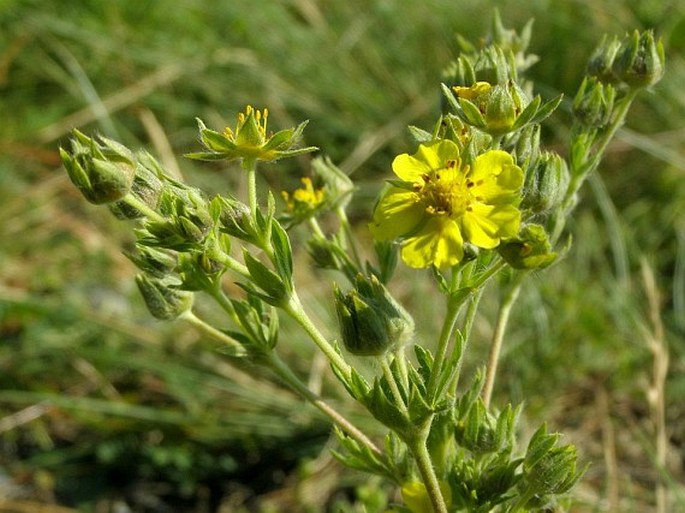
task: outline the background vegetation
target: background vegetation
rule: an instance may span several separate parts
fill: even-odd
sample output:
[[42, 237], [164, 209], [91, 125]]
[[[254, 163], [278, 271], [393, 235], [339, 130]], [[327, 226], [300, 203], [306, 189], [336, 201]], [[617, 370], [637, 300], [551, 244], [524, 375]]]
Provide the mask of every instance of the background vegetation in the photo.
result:
[[[328, 457], [329, 427], [319, 416], [270, 379], [256, 380], [227, 364], [215, 347], [184, 326], [159, 324], [146, 312], [133, 283], [134, 266], [120, 252], [131, 242], [129, 227], [83, 201], [60, 166], [57, 150], [73, 127], [114, 137], [133, 148], [146, 147], [172, 171], [209, 191], [236, 190], [242, 177], [234, 171], [177, 157], [198, 148], [195, 116], [220, 129], [247, 103], [269, 108], [274, 129], [310, 119], [305, 141], [320, 148], [359, 184], [353, 212], [361, 238], [373, 202], [395, 154], [411, 150], [406, 124], [430, 128], [440, 109], [440, 70], [457, 52], [455, 33], [476, 41], [486, 33], [496, 4], [506, 26], [520, 29], [529, 18], [535, 19], [531, 50], [542, 58], [530, 73], [544, 99], [564, 91], [568, 99], [546, 126], [545, 143], [560, 148], [568, 133], [568, 103], [580, 83], [585, 62], [602, 35], [653, 27], [665, 41], [668, 73], [654, 91], [640, 96], [592, 186], [586, 189], [572, 225], [574, 246], [566, 258], [526, 287], [514, 311], [494, 403], [527, 402], [523, 428], [544, 419], [578, 445], [591, 470], [575, 493], [575, 511], [651, 511], [656, 480], [661, 476], [675, 506], [684, 508], [685, 380], [685, 119], [685, 5], [680, 0], [536, 0], [524, 2], [348, 0], [100, 1], [1, 0], [0, 5], [0, 498], [0, 511], [189, 512], [336, 510], [376, 511], [378, 484], [341, 469]], [[330, 383], [310, 347], [297, 337], [283, 338], [280, 345], [312, 383]], [[417, 313], [426, 338], [438, 324], [429, 305], [411, 304], [431, 284], [412, 277], [398, 292]], [[470, 369], [484, 363], [498, 298], [493, 294], [476, 325], [477, 352]], [[332, 276], [311, 274], [300, 269], [319, 318], [330, 319], [330, 295], [318, 283]], [[308, 157], [263, 176], [276, 189], [291, 188], [307, 170]], [[659, 404], [665, 404], [666, 438], [655, 436]], [[663, 393], [655, 363], [671, 357]], [[659, 442], [669, 450], [665, 469], [655, 463]]]

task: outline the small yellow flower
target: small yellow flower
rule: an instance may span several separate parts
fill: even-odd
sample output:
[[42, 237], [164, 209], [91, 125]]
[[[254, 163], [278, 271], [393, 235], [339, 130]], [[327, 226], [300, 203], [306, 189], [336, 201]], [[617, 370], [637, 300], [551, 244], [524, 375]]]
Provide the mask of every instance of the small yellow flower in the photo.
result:
[[486, 249], [497, 247], [502, 239], [515, 236], [519, 230], [521, 213], [516, 206], [519, 201], [524, 172], [514, 162], [511, 155], [501, 150], [491, 150], [478, 156], [471, 167], [463, 162], [457, 144], [446, 139], [428, 144], [421, 144], [414, 155], [404, 154], [397, 156], [393, 162], [393, 171], [402, 180], [394, 183], [381, 198], [375, 209], [370, 229], [377, 240], [402, 239], [401, 257], [409, 267], [422, 268], [434, 265], [440, 268], [456, 265], [463, 257], [465, 242]]
[[490, 91], [492, 87], [490, 83], [482, 81], [479, 81], [469, 87], [459, 86], [454, 86], [453, 89], [458, 98], [464, 98], [472, 101], [484, 94]]
[[326, 199], [326, 194], [324, 188], [314, 189], [312, 181], [309, 177], [302, 177], [301, 180], [303, 187], [297, 189], [290, 193], [286, 191], [281, 192], [283, 198], [286, 203], [286, 207], [287, 217], [296, 222], [299, 222], [311, 217], [323, 206]]
[[208, 129], [200, 119], [198, 121], [202, 143], [210, 151], [187, 154], [187, 157], [199, 160], [232, 160], [241, 159], [245, 168], [251, 166], [258, 160], [271, 162], [283, 158], [316, 151], [315, 147], [294, 148], [301, 138], [306, 122], [302, 123], [295, 128], [286, 129], [273, 134], [267, 133], [268, 109], [261, 111], [248, 105], [243, 113], [238, 114], [235, 130], [227, 126], [222, 133]]

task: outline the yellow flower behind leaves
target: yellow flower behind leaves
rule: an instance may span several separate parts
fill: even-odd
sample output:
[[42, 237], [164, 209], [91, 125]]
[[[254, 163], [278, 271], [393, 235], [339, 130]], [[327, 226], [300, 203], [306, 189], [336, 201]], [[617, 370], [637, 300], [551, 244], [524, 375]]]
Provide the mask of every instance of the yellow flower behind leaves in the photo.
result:
[[309, 177], [302, 177], [301, 180], [303, 187], [295, 190], [291, 193], [283, 190], [281, 194], [286, 204], [286, 209], [291, 216], [297, 219], [304, 219], [313, 215], [323, 204], [325, 200], [325, 193], [324, 189], [314, 189], [312, 181]]
[[478, 156], [470, 166], [462, 162], [457, 144], [447, 139], [427, 144], [421, 144], [414, 155], [400, 154], [393, 162], [393, 171], [402, 181], [393, 181], [391, 186], [380, 199], [375, 209], [370, 229], [377, 240], [402, 239], [401, 257], [409, 267], [424, 268], [433, 265], [440, 268], [456, 265], [463, 259], [465, 242], [486, 249], [498, 247], [500, 240], [515, 236], [519, 230], [521, 214], [517, 207], [523, 180], [523, 172], [514, 162], [510, 154], [500, 150], [491, 150]]
[[303, 187], [295, 190], [290, 194], [285, 191], [281, 192], [287, 204], [288, 209], [292, 211], [297, 209], [301, 206], [309, 210], [312, 210], [318, 207], [324, 200], [324, 193], [323, 189], [314, 189], [311, 178], [307, 177], [302, 177], [301, 180]]

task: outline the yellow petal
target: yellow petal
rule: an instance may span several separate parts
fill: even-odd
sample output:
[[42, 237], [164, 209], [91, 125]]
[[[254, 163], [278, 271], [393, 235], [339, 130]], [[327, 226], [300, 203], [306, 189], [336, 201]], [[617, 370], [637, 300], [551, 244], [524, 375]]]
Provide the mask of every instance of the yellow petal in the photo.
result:
[[425, 210], [416, 193], [392, 186], [381, 199], [375, 209], [372, 222], [368, 225], [376, 240], [391, 240], [411, 232], [421, 221], [425, 214]]
[[514, 202], [518, 197], [523, 181], [523, 173], [520, 167], [516, 166], [511, 155], [501, 150], [492, 150], [477, 157], [474, 163], [473, 170], [469, 177], [476, 185], [472, 189], [472, 194], [487, 203]]
[[422, 143], [414, 155], [402, 154], [395, 158], [392, 165], [393, 170], [398, 177], [406, 181], [417, 182], [421, 180], [422, 175], [438, 169], [444, 168], [448, 160], [455, 160], [459, 158], [459, 147], [453, 142], [446, 139], [426, 145]]
[[416, 268], [423, 268], [434, 265], [440, 268], [456, 265], [463, 258], [463, 239], [457, 223], [444, 216], [431, 217], [418, 233], [407, 240], [403, 246], [401, 254], [403, 260], [408, 266]]
[[520, 211], [511, 205], [501, 205], [497, 206], [478, 204], [472, 205], [472, 211], [466, 212], [462, 219], [462, 225], [466, 239], [471, 243], [481, 248], [490, 249], [498, 246], [501, 238], [513, 237], [518, 231], [520, 223]]

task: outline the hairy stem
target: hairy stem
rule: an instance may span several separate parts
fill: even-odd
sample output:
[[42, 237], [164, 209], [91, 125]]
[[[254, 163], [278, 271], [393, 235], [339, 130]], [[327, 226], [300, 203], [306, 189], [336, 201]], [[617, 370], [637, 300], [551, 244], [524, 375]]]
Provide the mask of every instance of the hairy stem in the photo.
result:
[[448, 513], [448, 511], [439, 483], [429, 452], [426, 445], [425, 435], [413, 441], [409, 444], [409, 448], [413, 455], [423, 482], [435, 513]]
[[358, 269], [363, 269], [362, 261], [359, 255], [355, 242], [355, 238], [353, 233], [348, 219], [344, 209], [339, 206], [336, 210], [336, 214], [338, 215], [342, 229], [345, 235], [347, 243], [351, 249], [353, 259]]
[[449, 296], [445, 318], [434, 357], [434, 361], [427, 388], [427, 396], [431, 402], [435, 400], [441, 378], [445, 357], [455, 328], [456, 322], [461, 306], [464, 301], [464, 297], [454, 294]]
[[240, 343], [228, 335], [215, 328], [198, 317], [190, 310], [186, 310], [179, 318], [191, 324], [205, 334], [218, 341], [221, 342], [236, 352], [236, 354], [245, 354], [245, 350]]
[[379, 359], [383, 373], [388, 383], [396, 405], [405, 416], [409, 419], [409, 412], [405, 401], [403, 397], [390, 367], [387, 354]]
[[338, 426], [357, 442], [365, 446], [370, 450], [377, 455], [381, 455], [380, 449], [362, 432], [340, 413], [313, 392], [303, 383], [286, 363], [276, 354], [272, 352], [267, 355], [265, 363], [270, 369], [294, 390], [332, 420]]
[[127, 204], [132, 207], [141, 212], [147, 217], [153, 221], [161, 223], [167, 221], [164, 217], [149, 207], [148, 205], [131, 194], [129, 194], [122, 200]]
[[522, 280], [527, 273], [520, 272], [516, 275], [512, 284], [503, 299], [500, 307], [496, 323], [489, 355], [484, 386], [482, 396], [486, 410], [489, 406], [497, 372], [499, 358], [501, 351], [504, 336], [511, 311], [520, 291]]
[[305, 311], [296, 293], [294, 291], [288, 303], [283, 307], [284, 311], [300, 325], [324, 354], [335, 368], [346, 377], [349, 377], [351, 373], [351, 368], [343, 358], [321, 333], [311, 320]]

